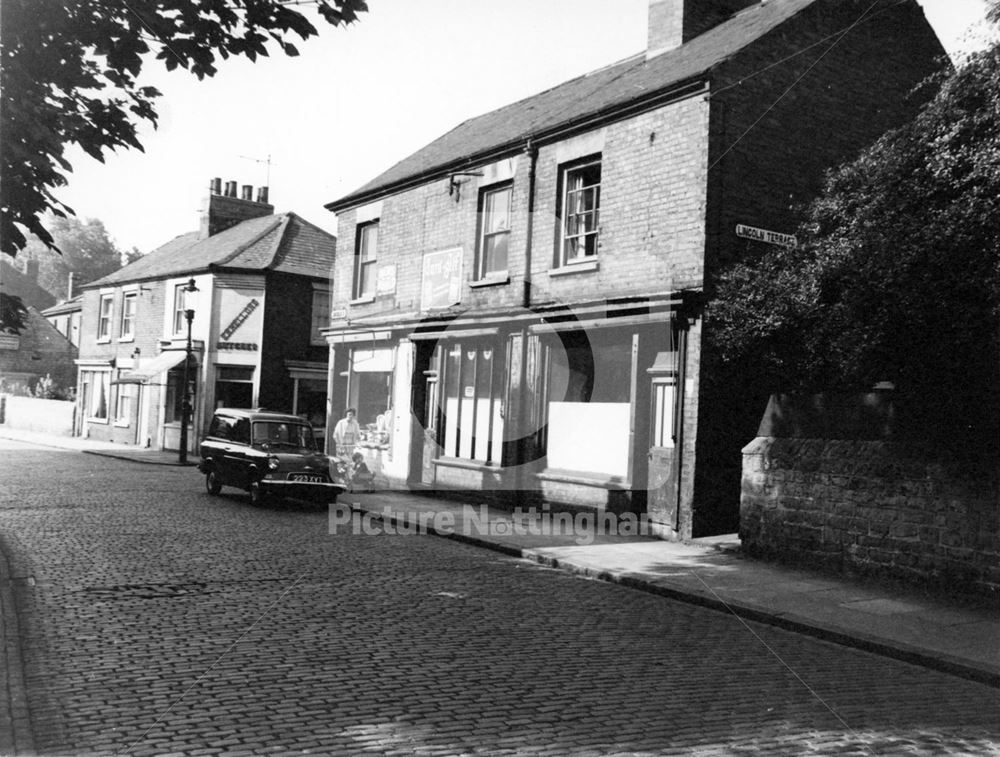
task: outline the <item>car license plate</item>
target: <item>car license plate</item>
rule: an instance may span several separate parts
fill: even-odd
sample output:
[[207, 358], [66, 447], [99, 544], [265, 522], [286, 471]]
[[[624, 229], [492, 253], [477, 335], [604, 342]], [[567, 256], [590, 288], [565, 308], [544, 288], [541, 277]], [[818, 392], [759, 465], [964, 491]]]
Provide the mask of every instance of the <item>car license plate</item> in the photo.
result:
[[323, 476], [315, 474], [295, 473], [290, 473], [288, 476], [288, 480], [294, 481], [322, 483], [325, 480]]

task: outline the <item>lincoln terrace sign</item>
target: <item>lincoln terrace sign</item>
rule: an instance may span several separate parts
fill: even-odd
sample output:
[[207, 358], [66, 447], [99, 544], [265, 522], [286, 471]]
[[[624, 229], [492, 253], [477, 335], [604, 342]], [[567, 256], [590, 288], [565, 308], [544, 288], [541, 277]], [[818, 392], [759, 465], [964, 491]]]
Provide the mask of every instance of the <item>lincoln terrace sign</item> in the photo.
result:
[[758, 228], [741, 224], [736, 225], [736, 235], [742, 238], [746, 238], [765, 243], [789, 247], [794, 247], [797, 243], [796, 236]]

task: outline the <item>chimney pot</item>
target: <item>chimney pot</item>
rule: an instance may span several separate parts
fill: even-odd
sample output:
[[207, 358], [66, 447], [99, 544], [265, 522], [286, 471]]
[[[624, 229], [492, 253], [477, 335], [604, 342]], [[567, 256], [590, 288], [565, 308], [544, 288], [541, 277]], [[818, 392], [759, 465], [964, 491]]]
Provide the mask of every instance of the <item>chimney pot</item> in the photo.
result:
[[257, 202], [267, 204], [268, 202], [268, 186], [263, 186], [258, 188], [257, 193]]
[[225, 185], [225, 196], [230, 197], [236, 197], [236, 193], [237, 181], [227, 181]]
[[221, 194], [222, 189], [221, 178], [216, 177], [210, 180], [210, 189], [211, 193], [216, 195]]
[[247, 201], [252, 201], [253, 197], [253, 186], [248, 184], [242, 185], [242, 195], [241, 199]]

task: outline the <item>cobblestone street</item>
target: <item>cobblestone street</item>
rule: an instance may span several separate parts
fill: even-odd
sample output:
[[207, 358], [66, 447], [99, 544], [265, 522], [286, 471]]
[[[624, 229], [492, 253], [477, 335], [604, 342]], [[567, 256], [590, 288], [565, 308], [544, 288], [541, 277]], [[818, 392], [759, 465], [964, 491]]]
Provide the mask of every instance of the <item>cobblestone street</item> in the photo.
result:
[[327, 511], [295, 506], [255, 508], [235, 489], [210, 498], [196, 469], [146, 465], [0, 440], [5, 465], [0, 504], [0, 538], [11, 572], [35, 752], [42, 755], [420, 754], [667, 755], [671, 754], [950, 755], [1000, 754], [1000, 692], [989, 687], [622, 587], [585, 579], [433, 536], [329, 534]]

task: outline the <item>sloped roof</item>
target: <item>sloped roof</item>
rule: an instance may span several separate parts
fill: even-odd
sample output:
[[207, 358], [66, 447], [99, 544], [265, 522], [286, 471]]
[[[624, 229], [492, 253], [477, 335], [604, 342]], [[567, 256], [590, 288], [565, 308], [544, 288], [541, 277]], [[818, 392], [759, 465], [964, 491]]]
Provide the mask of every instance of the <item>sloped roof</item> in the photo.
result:
[[19, 297], [24, 305], [36, 308], [40, 310], [50, 307], [57, 302], [57, 297], [45, 289], [35, 281], [24, 274], [5, 259], [0, 259], [0, 291], [6, 294]]
[[770, 0], [749, 7], [717, 26], [677, 48], [663, 52], [647, 60], [644, 52], [620, 62], [566, 82], [553, 88], [467, 121], [393, 166], [357, 190], [324, 206], [333, 211], [365, 201], [410, 179], [522, 142], [529, 137], [538, 139], [563, 127], [616, 108], [654, 96], [696, 79], [818, 0]]
[[215, 269], [260, 271], [271, 270], [320, 278], [327, 277], [333, 264], [336, 238], [290, 212], [250, 219], [207, 238], [199, 238], [199, 232], [183, 234], [117, 271], [89, 284], [85, 288], [114, 285], [137, 281], [156, 279]]
[[83, 297], [81, 293], [72, 298], [61, 302], [42, 311], [42, 315], [48, 317], [68, 313], [82, 311], [83, 301]]

